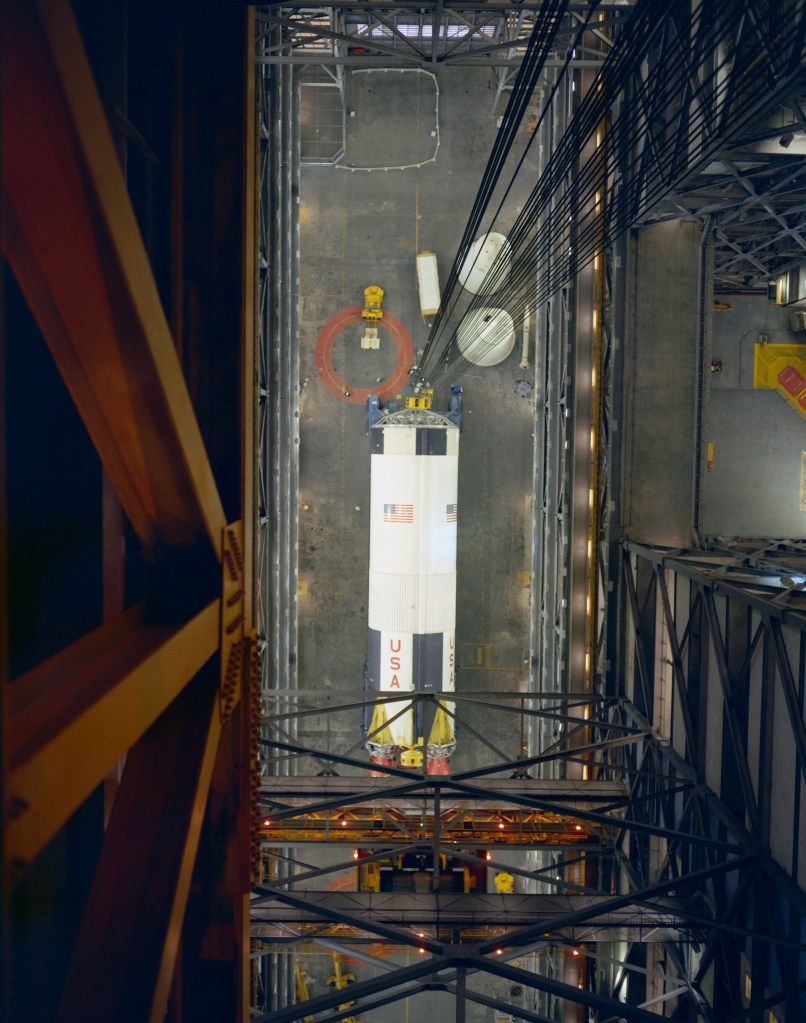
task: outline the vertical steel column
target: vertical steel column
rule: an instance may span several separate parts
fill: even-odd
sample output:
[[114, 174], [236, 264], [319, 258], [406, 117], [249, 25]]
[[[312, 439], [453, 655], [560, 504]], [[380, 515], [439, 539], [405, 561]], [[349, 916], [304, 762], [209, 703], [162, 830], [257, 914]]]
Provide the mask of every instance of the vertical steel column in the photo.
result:
[[703, 455], [703, 426], [706, 415], [705, 406], [705, 366], [710, 358], [713, 311], [713, 245], [711, 239], [714, 227], [714, 219], [709, 215], [702, 235], [698, 257], [697, 324], [696, 358], [693, 439], [693, 467], [691, 519], [693, 536], [698, 544], [702, 542], [701, 525], [701, 482]]

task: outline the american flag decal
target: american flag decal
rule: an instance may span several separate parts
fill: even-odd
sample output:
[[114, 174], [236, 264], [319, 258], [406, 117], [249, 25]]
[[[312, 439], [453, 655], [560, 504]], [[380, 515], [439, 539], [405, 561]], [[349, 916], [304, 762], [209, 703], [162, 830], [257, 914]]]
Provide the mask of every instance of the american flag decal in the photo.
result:
[[452, 504], [448, 504], [446, 510], [446, 522], [456, 522], [458, 513], [458, 506], [457, 502]]
[[398, 522], [403, 523], [413, 523], [413, 505], [409, 504], [384, 504], [384, 523], [391, 523]]

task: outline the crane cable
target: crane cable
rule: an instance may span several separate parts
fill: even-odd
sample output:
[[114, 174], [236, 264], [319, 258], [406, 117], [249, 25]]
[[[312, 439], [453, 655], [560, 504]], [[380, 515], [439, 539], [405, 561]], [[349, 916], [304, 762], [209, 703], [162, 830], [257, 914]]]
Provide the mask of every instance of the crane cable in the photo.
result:
[[534, 27], [506, 109], [459, 247], [459, 251], [451, 269], [444, 291], [445, 298], [433, 324], [421, 358], [421, 366], [425, 363], [439, 333], [445, 309], [456, 286], [459, 270], [471, 246], [479, 225], [487, 209], [537, 82], [544, 68], [568, 5], [569, 0], [543, 0], [542, 7], [537, 14]]
[[[620, 114], [610, 120], [609, 143], [604, 157], [610, 197], [606, 205], [594, 199], [601, 180], [601, 165], [592, 160], [578, 168], [580, 154], [593, 137], [603, 116], [607, 116], [632, 80], [640, 82], [640, 68], [648, 52], [672, 26], [680, 35], [684, 30], [678, 23], [683, 4], [641, 3], [597, 75], [595, 86], [587, 93], [559, 145], [554, 149], [538, 182], [509, 235], [511, 270], [500, 255], [487, 274], [481, 292], [471, 299], [466, 315], [482, 306], [508, 279], [507, 306], [514, 313], [527, 309], [530, 300], [539, 305], [555, 293], [632, 222], [668, 192], [667, 174], [679, 157], [681, 143], [676, 131], [667, 131], [662, 141], [648, 132], [645, 142], [655, 168], [655, 179], [634, 174], [634, 166], [618, 162], [622, 152], [654, 116], [639, 83], [637, 103], [622, 102]], [[698, 79], [700, 95], [710, 96], [713, 108], [732, 98], [730, 124], [742, 124], [757, 101], [757, 92], [748, 80], [740, 98], [729, 97], [730, 75], [725, 73], [738, 59], [738, 48], [723, 45], [723, 59]], [[711, 110], [702, 102], [692, 111], [688, 122], [687, 167], [702, 159], [712, 139]], [[666, 65], [658, 67], [654, 88], [666, 95], [686, 95], [691, 88], [692, 68], [666, 49]], [[472, 363], [456, 361], [458, 348], [455, 331], [440, 355], [430, 382], [436, 385], [454, 361], [454, 378]], [[717, 0], [717, 15], [709, 11], [709, 26], [724, 24], [735, 5], [734, 0]], [[748, 62], [743, 78], [764, 76], [763, 62]], [[697, 11], [684, 31], [696, 37], [703, 15]], [[489, 350], [502, 338], [491, 334], [483, 348]], [[572, 185], [554, 197], [575, 171]], [[571, 247], [572, 225], [576, 236]]]
[[[486, 210], [492, 195], [490, 189], [478, 214], [474, 218], [475, 206], [467, 226], [446, 286], [440, 314], [434, 322], [422, 361], [424, 368], [430, 351], [436, 345], [447, 322], [461, 296], [461, 289], [456, 289], [459, 273], [470, 249], [479, 223]], [[577, 30], [572, 44], [567, 49], [562, 71], [555, 81], [547, 102], [543, 105], [534, 130], [513, 172], [507, 187], [492, 218], [491, 229], [497, 221], [528, 155], [545, 117], [550, 109], [554, 96], [599, 4], [599, 0], [592, 0], [585, 20]], [[516, 87], [528, 92], [525, 102], [521, 103], [521, 119], [544, 68], [544, 59], [538, 69], [535, 65], [523, 76], [519, 73]], [[477, 196], [476, 205], [483, 198], [483, 187]], [[484, 283], [491, 278], [489, 272]], [[508, 106], [506, 117], [511, 112]], [[440, 361], [445, 357], [443, 351]]]

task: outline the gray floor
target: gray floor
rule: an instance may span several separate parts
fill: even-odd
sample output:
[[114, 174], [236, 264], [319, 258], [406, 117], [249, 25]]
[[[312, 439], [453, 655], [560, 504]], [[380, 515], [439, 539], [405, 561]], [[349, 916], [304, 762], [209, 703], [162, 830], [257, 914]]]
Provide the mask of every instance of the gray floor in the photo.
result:
[[[404, 323], [418, 349], [429, 334], [418, 310], [414, 255], [423, 249], [436, 252], [444, 285], [495, 137], [496, 120], [490, 112], [495, 89], [482, 73], [439, 73], [439, 126], [436, 132], [434, 82], [430, 75], [355, 74], [348, 83], [348, 128], [345, 167], [408, 166], [405, 170], [353, 170], [331, 167], [303, 167], [300, 201], [301, 225], [300, 380], [299, 683], [319, 708], [334, 708], [362, 689], [367, 630], [369, 456], [365, 410], [330, 393], [318, 377], [313, 354], [320, 331], [340, 310], [360, 304], [368, 283], [385, 288], [385, 308]], [[463, 376], [465, 410], [460, 448], [457, 646], [459, 694], [480, 690], [525, 691], [529, 650], [533, 390], [527, 398], [516, 395], [515, 380], [535, 376], [518, 368], [518, 351], [498, 368], [472, 371]], [[698, 227], [681, 221], [646, 230], [637, 243], [630, 336], [625, 342], [626, 398], [625, 533], [632, 538], [671, 545], [690, 545]], [[714, 467], [703, 479], [703, 530], [710, 535], [804, 536], [806, 515], [799, 510], [801, 450], [806, 450], [806, 424], [777, 395], [752, 389], [752, 346], [759, 332], [791, 344], [785, 313], [757, 299], [736, 299], [731, 310], [713, 314], [713, 358], [722, 360], [723, 371], [706, 379], [706, 439], [715, 445]], [[496, 753], [517, 757], [522, 738], [506, 712], [474, 705], [460, 710], [465, 723], [453, 763], [455, 770], [491, 762]], [[358, 325], [346, 329], [333, 349], [337, 370], [356, 387], [369, 387], [390, 372], [396, 358], [387, 337], [378, 352], [360, 351]], [[341, 751], [354, 745], [362, 760], [360, 712], [332, 710], [305, 719], [298, 732], [301, 741]], [[384, 1022], [403, 1023], [416, 1013], [439, 1023], [456, 1018], [452, 998], [436, 992], [383, 1009]], [[325, 957], [311, 956], [312, 995], [322, 991], [331, 966]], [[298, 856], [312, 865], [334, 860], [325, 847], [304, 847]], [[466, 1019], [478, 1023], [492, 1019], [491, 1010], [470, 1004]], [[485, 982], [484, 990], [506, 999], [508, 986]], [[523, 196], [514, 195], [504, 217], [513, 220]], [[376, 969], [357, 963], [349, 967], [362, 980]], [[481, 732], [494, 749], [481, 745], [472, 732]]]
[[704, 475], [703, 499], [703, 521], [707, 535], [731, 537], [806, 538], [806, 506], [801, 505], [804, 485], [803, 454], [806, 450], [806, 421], [776, 391], [753, 388], [754, 347], [764, 337], [771, 344], [803, 344], [804, 334], [791, 332], [788, 310], [767, 301], [766, 297], [722, 296], [721, 301], [731, 309], [714, 312], [712, 358], [722, 363], [721, 372], [708, 375], [709, 395], [707, 406], [706, 440], [713, 443], [713, 469]]
[[673, 222], [657, 225], [642, 232], [635, 250], [634, 319], [625, 350], [626, 398], [625, 445], [624, 532], [631, 539], [652, 543], [686, 546], [691, 544], [694, 394], [695, 384], [697, 264], [700, 231], [693, 223]]
[[[387, 72], [353, 75], [347, 84], [347, 103], [357, 116], [349, 118], [345, 165], [409, 164], [436, 159], [405, 170], [353, 171], [339, 167], [303, 167], [300, 201], [301, 217], [300, 403], [299, 664], [300, 687], [327, 691], [334, 706], [339, 692], [361, 690], [366, 649], [369, 463], [365, 410], [329, 393], [317, 375], [313, 352], [322, 327], [342, 309], [360, 305], [367, 284], [378, 284], [385, 289], [384, 308], [404, 323], [416, 349], [425, 345], [429, 326], [420, 316], [416, 290], [415, 254], [426, 249], [436, 253], [444, 286], [495, 138], [497, 119], [490, 114], [494, 93], [492, 79], [477, 73], [442, 71], [439, 75], [439, 147], [434, 135], [436, 92], [432, 75]], [[518, 347], [500, 367], [470, 370], [463, 378], [465, 409], [460, 447], [457, 648], [459, 690], [524, 689], [529, 648], [529, 572], [533, 397], [515, 394], [515, 380], [534, 376], [518, 368]], [[369, 387], [390, 373], [396, 354], [383, 330], [378, 353], [359, 349], [360, 325], [346, 328], [334, 345], [333, 356], [338, 372], [356, 387]], [[484, 725], [485, 737], [509, 758], [520, 752], [520, 736], [507, 712], [492, 714], [473, 707], [462, 712], [468, 725], [453, 764], [458, 768], [490, 761], [491, 750], [470, 750], [472, 730]], [[352, 711], [308, 720], [299, 737], [340, 747], [360, 739], [360, 716]], [[522, 196], [512, 193], [503, 221], [515, 219]], [[519, 155], [530, 137], [524, 134], [515, 147]]]
[[[626, 425], [624, 529], [628, 538], [671, 546], [691, 544], [695, 343], [699, 230], [695, 224], [681, 221], [658, 225], [643, 231], [635, 246], [634, 318], [625, 353], [627, 406]], [[802, 344], [805, 336], [790, 329], [789, 310], [769, 302], [765, 296], [718, 295], [712, 315], [711, 359], [722, 369], [705, 377], [700, 521], [704, 537], [803, 538], [806, 534], [806, 469], [806, 421], [776, 391], [753, 389], [754, 346], [764, 337], [769, 344]], [[707, 443], [712, 443], [713, 461], [707, 465]]]

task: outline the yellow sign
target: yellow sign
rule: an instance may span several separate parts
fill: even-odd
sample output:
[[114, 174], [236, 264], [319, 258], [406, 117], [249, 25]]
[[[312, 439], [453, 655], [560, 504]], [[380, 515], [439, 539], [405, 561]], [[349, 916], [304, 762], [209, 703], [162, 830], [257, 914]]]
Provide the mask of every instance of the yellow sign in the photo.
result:
[[462, 654], [461, 667], [478, 669], [491, 667], [491, 644], [467, 644], [462, 644]]

